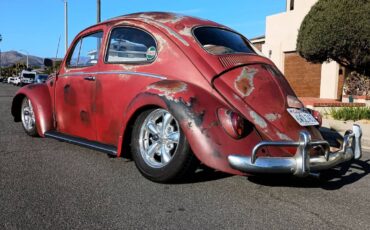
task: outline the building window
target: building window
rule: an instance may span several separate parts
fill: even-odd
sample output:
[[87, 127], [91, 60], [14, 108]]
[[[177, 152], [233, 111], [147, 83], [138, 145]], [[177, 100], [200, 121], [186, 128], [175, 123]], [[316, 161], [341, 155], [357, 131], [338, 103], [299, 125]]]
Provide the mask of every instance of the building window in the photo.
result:
[[290, 9], [291, 11], [294, 10], [294, 0], [290, 0]]

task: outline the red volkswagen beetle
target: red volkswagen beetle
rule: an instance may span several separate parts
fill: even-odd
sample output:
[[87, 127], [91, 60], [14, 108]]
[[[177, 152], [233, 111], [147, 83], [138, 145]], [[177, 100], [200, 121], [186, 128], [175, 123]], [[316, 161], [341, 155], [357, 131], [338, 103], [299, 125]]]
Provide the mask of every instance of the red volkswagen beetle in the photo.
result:
[[[12, 111], [15, 121], [21, 121], [27, 135], [53, 138], [99, 150], [118, 157], [131, 154], [139, 170], [145, 177], [158, 182], [167, 182], [185, 177], [195, 170], [199, 162], [214, 169], [233, 174], [276, 173], [289, 173], [299, 176], [306, 176], [313, 172], [330, 168], [342, 162], [361, 157], [361, 128], [356, 126], [345, 134], [341, 150], [331, 153], [329, 145], [319, 132], [320, 116], [304, 108], [284, 77], [270, 60], [260, 55], [245, 37], [229, 28], [211, 21], [169, 13], [153, 13], [132, 14], [115, 18], [85, 29], [77, 35], [61, 65], [60, 70], [45, 83], [25, 86], [19, 90], [13, 100]], [[45, 59], [45, 66], [52, 66], [52, 60]]]

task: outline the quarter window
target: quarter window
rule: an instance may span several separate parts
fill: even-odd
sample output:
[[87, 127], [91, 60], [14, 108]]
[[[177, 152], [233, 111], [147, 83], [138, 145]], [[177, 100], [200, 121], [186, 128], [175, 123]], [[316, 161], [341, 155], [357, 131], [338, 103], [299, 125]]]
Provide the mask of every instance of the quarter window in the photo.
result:
[[73, 49], [72, 55], [69, 58], [67, 62], [67, 66], [70, 67], [81, 67], [92, 66], [96, 64], [98, 60], [101, 44], [103, 33], [104, 32], [99, 32], [97, 33], [91, 34], [80, 39], [76, 44]]
[[134, 28], [128, 27], [120, 27], [118, 28], [114, 28], [112, 32], [109, 40], [109, 44], [105, 61], [109, 63], [146, 63], [154, 61], [157, 54], [157, 48], [156, 43], [153, 37], [146, 32], [142, 30]]

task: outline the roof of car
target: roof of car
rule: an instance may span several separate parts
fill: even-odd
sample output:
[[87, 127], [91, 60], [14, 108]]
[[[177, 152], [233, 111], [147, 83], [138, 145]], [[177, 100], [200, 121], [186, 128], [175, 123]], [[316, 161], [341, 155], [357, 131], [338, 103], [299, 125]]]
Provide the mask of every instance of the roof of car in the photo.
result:
[[140, 13], [136, 13], [118, 16], [107, 20], [106, 22], [114, 20], [125, 19], [127, 18], [140, 20], [144, 20], [148, 19], [164, 23], [175, 23], [185, 19], [192, 20], [196, 22], [211, 22], [208, 20], [206, 20], [198, 18], [175, 13], [167, 12], [138, 12]]
[[96, 27], [97, 25], [112, 24], [110, 23], [117, 24], [115, 23], [125, 22], [125, 20], [129, 20], [138, 21], [153, 25], [160, 29], [172, 34], [184, 44], [189, 44], [180, 36], [192, 36], [192, 28], [199, 26], [207, 26], [218, 27], [234, 31], [229, 28], [215, 22], [204, 19], [184, 15], [175, 13], [165, 12], [142, 12], [138, 13], [124, 15], [112, 18], [95, 25], [93, 25], [81, 31], [77, 36], [77, 37], [89, 30]]
[[225, 26], [219, 24], [208, 20], [195, 17], [188, 16], [180, 14], [167, 12], [140, 12], [142, 13], [137, 13], [125, 15], [120, 16], [109, 19], [102, 23], [106, 23], [114, 21], [118, 21], [128, 19], [147, 22], [148, 23], [153, 22], [162, 24], [170, 27], [176, 31], [180, 31], [185, 28], [191, 28], [195, 26], [204, 25], [214, 26], [225, 27]]

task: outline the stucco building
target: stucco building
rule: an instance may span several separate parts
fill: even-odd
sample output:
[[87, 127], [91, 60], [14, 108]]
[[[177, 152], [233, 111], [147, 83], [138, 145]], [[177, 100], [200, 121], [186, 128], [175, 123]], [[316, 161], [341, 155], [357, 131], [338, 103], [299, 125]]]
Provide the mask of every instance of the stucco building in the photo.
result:
[[343, 70], [336, 62], [332, 62], [320, 64], [312, 64], [300, 57], [296, 50], [298, 31], [304, 18], [311, 8], [318, 0], [286, 0], [286, 11], [275, 15], [268, 16], [266, 19], [266, 29], [265, 36], [256, 38], [250, 40], [262, 51], [264, 55], [270, 58], [284, 74], [299, 97], [312, 97], [334, 99], [341, 99], [344, 76]]

